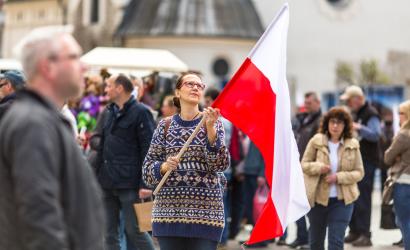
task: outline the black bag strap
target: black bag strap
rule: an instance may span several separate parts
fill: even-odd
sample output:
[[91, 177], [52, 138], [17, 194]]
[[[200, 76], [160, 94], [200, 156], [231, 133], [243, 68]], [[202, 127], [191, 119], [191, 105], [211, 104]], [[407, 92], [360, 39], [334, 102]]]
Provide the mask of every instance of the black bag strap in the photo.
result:
[[[171, 125], [172, 117], [173, 116], [164, 118], [165, 123], [164, 130], [164, 138], [166, 142], [166, 140], [167, 135], [170, 125]], [[207, 133], [207, 129], [205, 125], [203, 127], [205, 131], [206, 135]]]

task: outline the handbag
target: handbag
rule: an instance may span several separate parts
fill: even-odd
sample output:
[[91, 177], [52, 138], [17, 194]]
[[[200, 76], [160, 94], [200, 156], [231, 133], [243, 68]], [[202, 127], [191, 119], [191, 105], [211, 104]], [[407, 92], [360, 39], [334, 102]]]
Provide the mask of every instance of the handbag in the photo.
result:
[[253, 200], [253, 218], [254, 222], [256, 222], [261, 214], [265, 204], [268, 198], [269, 194], [269, 189], [267, 185], [263, 185], [263, 186], [258, 187], [255, 193]]
[[393, 176], [391, 174], [386, 180], [384, 184], [382, 196], [382, 204], [384, 205], [388, 205], [392, 203], [392, 197], [394, 186], [395, 181]]
[[387, 204], [382, 204], [381, 207], [381, 213], [380, 228], [385, 229], [397, 229], [397, 226], [395, 222], [396, 217], [394, 212], [393, 205], [394, 204], [385, 205]]
[[152, 214], [153, 202], [151, 197], [150, 201], [146, 201], [145, 203], [143, 199], [142, 198], [140, 203], [136, 203], [134, 204], [134, 208], [136, 215], [140, 232], [147, 232], [152, 231]]
[[398, 178], [399, 178], [406, 168], [404, 167], [402, 167], [400, 171], [394, 174], [389, 174], [389, 175], [384, 184], [382, 196], [382, 203], [383, 205], [387, 205], [392, 204], [393, 196], [394, 185], [396, 182]]

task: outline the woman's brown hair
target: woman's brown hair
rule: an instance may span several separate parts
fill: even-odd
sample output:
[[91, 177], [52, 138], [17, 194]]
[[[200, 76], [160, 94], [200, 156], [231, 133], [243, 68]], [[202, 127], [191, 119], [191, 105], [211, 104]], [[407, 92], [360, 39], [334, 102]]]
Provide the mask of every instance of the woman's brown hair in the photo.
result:
[[341, 138], [352, 138], [353, 136], [353, 124], [351, 115], [344, 109], [346, 108], [338, 107], [333, 107], [326, 113], [322, 119], [319, 129], [319, 133], [325, 134], [329, 137], [330, 137], [329, 128], [329, 123], [331, 119], [336, 119], [343, 122], [344, 124], [344, 129], [341, 135]]
[[[176, 89], [181, 89], [183, 85], [183, 81], [185, 76], [190, 75], [194, 75], [202, 79], [201, 75], [199, 73], [193, 72], [183, 72], [178, 78], [176, 82]], [[180, 112], [181, 107], [179, 98], [175, 96], [173, 98], [173, 102], [174, 104]]]

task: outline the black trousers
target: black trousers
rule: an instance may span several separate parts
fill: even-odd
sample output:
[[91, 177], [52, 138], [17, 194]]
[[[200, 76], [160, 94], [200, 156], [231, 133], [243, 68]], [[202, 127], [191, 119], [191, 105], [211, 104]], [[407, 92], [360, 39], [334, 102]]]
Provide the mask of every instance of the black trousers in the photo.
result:
[[377, 166], [372, 163], [367, 161], [363, 161], [365, 173], [364, 177], [358, 184], [360, 194], [359, 198], [355, 201], [353, 213], [352, 218], [349, 225], [351, 233], [356, 234], [364, 235], [370, 238], [371, 236], [370, 228], [371, 222], [372, 198], [372, 194], [374, 181], [374, 176]]
[[244, 185], [243, 181], [239, 181], [235, 178], [233, 177], [229, 187], [230, 197], [230, 203], [231, 201], [230, 209], [231, 219], [229, 231], [229, 238], [231, 239], [235, 238], [238, 233], [239, 233], [244, 210], [244, 202], [243, 185]]

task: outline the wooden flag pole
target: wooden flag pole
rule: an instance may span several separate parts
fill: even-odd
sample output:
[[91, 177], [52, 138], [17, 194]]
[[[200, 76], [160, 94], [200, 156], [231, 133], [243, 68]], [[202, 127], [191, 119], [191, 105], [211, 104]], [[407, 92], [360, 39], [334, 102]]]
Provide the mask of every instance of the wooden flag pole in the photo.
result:
[[[176, 155], [177, 160], [181, 160], [180, 159], [187, 149], [191, 143], [192, 141], [198, 133], [202, 126], [204, 125], [205, 121], [205, 115], [204, 115], [201, 120], [200, 122], [195, 129], [184, 145], [182, 149], [179, 152], [177, 156]], [[172, 170], [168, 170], [162, 178], [160, 182], [157, 186], [153, 193], [155, 195], [157, 195], [160, 190], [169, 176], [171, 174]]]

